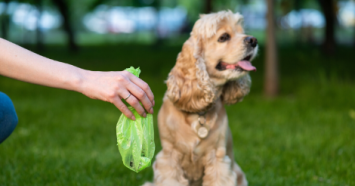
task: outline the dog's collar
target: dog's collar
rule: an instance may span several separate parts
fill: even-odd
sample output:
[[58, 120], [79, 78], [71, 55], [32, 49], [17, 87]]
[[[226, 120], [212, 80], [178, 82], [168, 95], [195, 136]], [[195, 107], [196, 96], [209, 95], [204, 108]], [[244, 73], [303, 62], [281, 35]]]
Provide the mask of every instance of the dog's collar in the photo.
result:
[[213, 106], [208, 109], [208, 110], [197, 112], [190, 112], [182, 110], [181, 111], [186, 113], [187, 114], [197, 114], [198, 116], [198, 120], [194, 122], [193, 123], [191, 126], [194, 131], [195, 131], [199, 138], [203, 139], [207, 137], [209, 133], [210, 128], [211, 127], [207, 125], [207, 121], [206, 114], [215, 107]]
[[205, 116], [207, 112], [208, 111], [200, 111], [202, 112], [198, 112], [196, 113], [200, 116]]
[[181, 109], [178, 109], [182, 112], [188, 114], [196, 114], [200, 116], [208, 114], [206, 113], [208, 112], [214, 108], [214, 106], [212, 106], [210, 107], [206, 110], [198, 112], [192, 112]]

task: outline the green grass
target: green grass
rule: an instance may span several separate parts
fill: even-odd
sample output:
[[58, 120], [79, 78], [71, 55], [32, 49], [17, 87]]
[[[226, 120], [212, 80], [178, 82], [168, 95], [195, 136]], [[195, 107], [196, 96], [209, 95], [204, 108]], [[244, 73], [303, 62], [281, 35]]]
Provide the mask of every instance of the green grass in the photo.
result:
[[[355, 77], [354, 48], [339, 48], [336, 56], [326, 57], [316, 47], [284, 47], [279, 51], [281, 77], [280, 96], [273, 99], [263, 98], [263, 63], [264, 59], [263, 48], [254, 63], [258, 71], [252, 72], [253, 86], [250, 94], [241, 103], [227, 107], [234, 143], [235, 158], [245, 172], [250, 184], [255, 186], [322, 185], [355, 185], [355, 118], [353, 113], [355, 109]], [[116, 145], [115, 128], [120, 112], [111, 104], [87, 98], [79, 93], [43, 87], [0, 77], [0, 89], [11, 97], [15, 105], [19, 118], [19, 124], [14, 132], [0, 147], [0, 185], [121, 185], [125, 186], [140, 185], [154, 177], [151, 167], [137, 174], [124, 167]], [[166, 87], [163, 82], [174, 63], [180, 47], [163, 47], [159, 49], [149, 46], [110, 45], [97, 47], [85, 47], [76, 55], [67, 53], [65, 48], [49, 47], [44, 55], [57, 60], [67, 62], [91, 70], [121, 70], [132, 65], [141, 67], [142, 71], [141, 78], [149, 83], [156, 97], [155, 118], [161, 104]], [[160, 151], [161, 147], [156, 127], [156, 152]]]

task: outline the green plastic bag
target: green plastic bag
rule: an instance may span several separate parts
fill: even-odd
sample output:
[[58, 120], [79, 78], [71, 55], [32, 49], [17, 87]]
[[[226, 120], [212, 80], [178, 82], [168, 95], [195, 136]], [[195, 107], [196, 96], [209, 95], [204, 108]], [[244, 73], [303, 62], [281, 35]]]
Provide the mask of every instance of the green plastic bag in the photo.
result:
[[[130, 169], [138, 173], [140, 171], [151, 165], [151, 161], [154, 155], [155, 149], [154, 137], [153, 118], [151, 114], [147, 113], [147, 117], [145, 118], [139, 115], [133, 107], [130, 106], [128, 107], [132, 112], [137, 120], [134, 121], [128, 118], [123, 114], [121, 114], [116, 127], [117, 141], [118, 148], [123, 160], [123, 164]], [[138, 77], [141, 71], [139, 68], [135, 69], [131, 67], [126, 69], [126, 70]]]

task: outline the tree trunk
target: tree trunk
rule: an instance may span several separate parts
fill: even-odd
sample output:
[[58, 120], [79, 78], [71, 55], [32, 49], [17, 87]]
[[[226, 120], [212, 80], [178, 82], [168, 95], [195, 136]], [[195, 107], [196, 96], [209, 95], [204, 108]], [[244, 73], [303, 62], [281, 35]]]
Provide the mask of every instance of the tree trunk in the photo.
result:
[[205, 0], [205, 11], [203, 11], [207, 14], [212, 12], [212, 0]]
[[269, 97], [275, 97], [278, 93], [279, 86], [278, 65], [277, 50], [275, 34], [275, 27], [274, 6], [274, 0], [266, 0], [267, 2], [267, 26], [266, 57], [265, 80], [264, 91], [266, 96]]
[[10, 21], [8, 13], [7, 14], [8, 8], [9, 0], [5, 0], [4, 3], [4, 7], [3, 12], [0, 16], [1, 22], [0, 24], [1, 28], [1, 37], [4, 39], [8, 39], [8, 34]]
[[43, 1], [41, 0], [35, 0], [35, 4], [38, 10], [37, 21], [36, 35], [37, 43], [37, 50], [39, 51], [43, 51], [44, 49], [44, 45], [43, 38], [44, 40], [43, 33], [41, 25], [41, 21], [43, 10]]
[[70, 13], [67, 1], [63, 0], [52, 0], [52, 1], [57, 7], [63, 19], [63, 25], [64, 29], [67, 34], [69, 47], [71, 51], [75, 51], [74, 52], [78, 50], [78, 46], [76, 43], [74, 30], [71, 24], [70, 19]]
[[332, 0], [318, 0], [325, 18], [326, 24], [324, 37], [324, 41], [323, 45], [324, 49], [327, 53], [327, 54], [331, 54], [334, 53], [335, 45], [335, 22], [336, 20], [334, 6], [334, 1]]

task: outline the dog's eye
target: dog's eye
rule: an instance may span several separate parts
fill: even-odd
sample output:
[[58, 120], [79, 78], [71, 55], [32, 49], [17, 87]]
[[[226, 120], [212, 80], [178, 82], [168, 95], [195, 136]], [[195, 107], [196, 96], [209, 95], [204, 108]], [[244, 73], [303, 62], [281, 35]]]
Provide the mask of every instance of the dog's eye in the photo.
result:
[[224, 42], [230, 39], [230, 35], [226, 33], [223, 34], [223, 35], [219, 37], [218, 42]]

